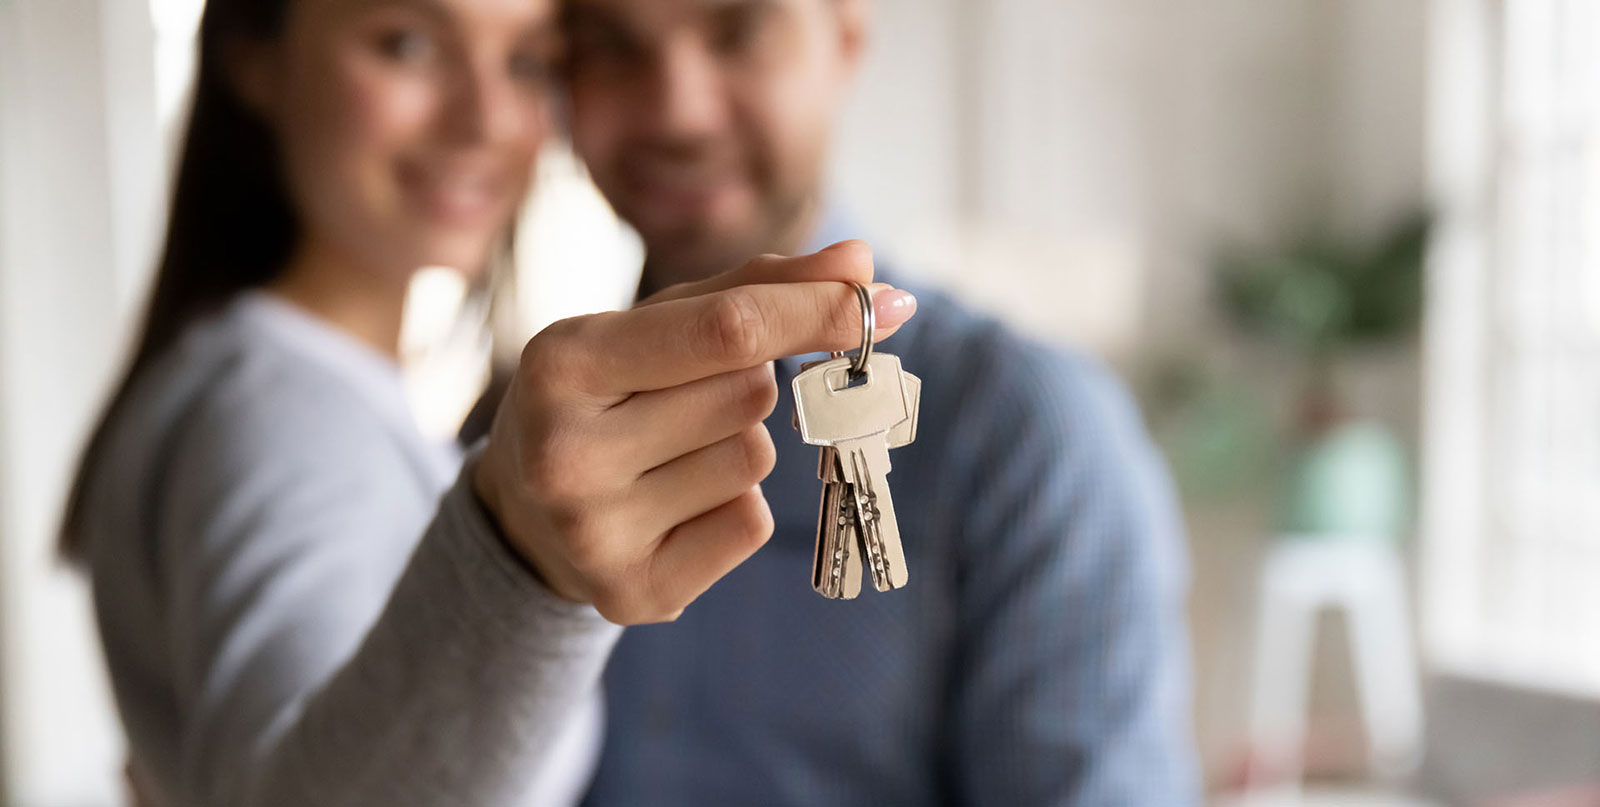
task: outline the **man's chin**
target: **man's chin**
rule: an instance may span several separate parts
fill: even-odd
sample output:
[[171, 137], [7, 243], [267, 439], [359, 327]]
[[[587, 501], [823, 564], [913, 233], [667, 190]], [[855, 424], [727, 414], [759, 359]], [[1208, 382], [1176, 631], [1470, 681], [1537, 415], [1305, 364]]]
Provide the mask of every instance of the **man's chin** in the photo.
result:
[[709, 215], [691, 216], [680, 212], [676, 215], [654, 217], [654, 221], [640, 221], [639, 231], [648, 250], [654, 255], [684, 257], [711, 255], [749, 241], [749, 235], [755, 228], [741, 218]]
[[662, 286], [703, 279], [736, 268], [758, 254], [769, 251], [751, 238], [749, 230], [728, 231], [707, 225], [676, 228], [672, 230], [643, 235], [647, 255], [646, 264]]

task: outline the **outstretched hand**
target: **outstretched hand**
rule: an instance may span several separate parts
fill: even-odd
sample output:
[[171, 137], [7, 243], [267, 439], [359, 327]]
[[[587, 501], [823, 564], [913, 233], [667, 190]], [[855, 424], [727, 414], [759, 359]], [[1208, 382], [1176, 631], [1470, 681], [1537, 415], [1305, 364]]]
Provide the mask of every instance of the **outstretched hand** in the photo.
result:
[[[849, 282], [872, 283], [871, 249], [852, 240], [803, 257], [761, 256], [723, 275], [666, 289], [630, 309], [557, 321], [528, 341], [473, 475], [473, 485], [514, 546], [555, 593], [572, 601], [591, 603], [612, 623], [633, 624], [671, 620], [716, 581], [764, 545], [773, 530], [771, 513], [758, 486], [775, 464], [775, 449], [763, 423], [779, 397], [770, 362], [782, 356], [859, 347], [862, 323], [858, 300]], [[914, 313], [914, 298], [883, 284], [872, 284], [879, 339], [888, 337]]]

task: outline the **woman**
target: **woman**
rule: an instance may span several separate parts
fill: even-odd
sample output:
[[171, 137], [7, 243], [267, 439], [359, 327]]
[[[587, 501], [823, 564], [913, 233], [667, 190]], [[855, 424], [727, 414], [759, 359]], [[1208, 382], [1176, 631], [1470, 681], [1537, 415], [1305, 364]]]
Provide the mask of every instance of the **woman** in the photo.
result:
[[[762, 420], [777, 400], [768, 360], [781, 355], [854, 346], [861, 318], [846, 282], [870, 282], [871, 256], [857, 243], [794, 259], [766, 257], [700, 285], [670, 289], [647, 306], [561, 322], [529, 341], [486, 443], [462, 456], [421, 439], [403, 403], [395, 362], [403, 292], [415, 267], [445, 264], [478, 276], [501, 247], [549, 122], [559, 43], [550, 0], [210, 0], [202, 25], [198, 83], [156, 286], [133, 363], [86, 448], [63, 528], [67, 552], [87, 564], [118, 705], [130, 738], [131, 771], [146, 801], [157, 805], [542, 804], [570, 798], [588, 768], [558, 764], [564, 753], [593, 753], [583, 714], [619, 625], [668, 620], [766, 540], [772, 525], [758, 486], [774, 461]], [[879, 339], [910, 316], [903, 293], [879, 288]]]

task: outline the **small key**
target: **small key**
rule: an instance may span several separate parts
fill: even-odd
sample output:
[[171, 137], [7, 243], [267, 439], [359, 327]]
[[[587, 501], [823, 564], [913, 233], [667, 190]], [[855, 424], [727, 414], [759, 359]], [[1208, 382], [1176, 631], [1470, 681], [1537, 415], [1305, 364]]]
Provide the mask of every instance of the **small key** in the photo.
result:
[[[904, 586], [909, 579], [887, 478], [890, 467], [888, 455], [890, 432], [912, 420], [904, 376], [897, 356], [875, 352], [870, 356], [862, 380], [852, 385], [850, 377], [851, 358], [833, 359], [800, 372], [793, 381], [797, 420], [803, 440], [809, 444], [834, 447], [838, 452], [838, 473], [855, 516], [856, 526], [866, 550], [865, 561], [880, 592]], [[914, 421], [909, 427], [914, 437]]]
[[838, 481], [837, 454], [830, 447], [819, 450], [819, 476], [824, 482], [818, 517], [818, 531], [813, 572], [813, 589], [827, 598], [853, 599], [860, 593], [863, 551], [851, 503], [853, 495], [847, 484]]
[[[823, 596], [838, 599], [854, 599], [859, 593], [861, 578], [861, 557], [866, 553], [856, 523], [853, 487], [840, 481], [836, 449], [823, 445], [819, 450], [818, 477], [823, 483], [813, 569], [813, 589]], [[902, 372], [910, 418], [893, 428], [889, 435], [889, 448], [903, 447], [915, 439], [916, 415], [920, 402], [920, 379], [907, 372]], [[827, 360], [819, 360], [802, 364], [802, 372]]]

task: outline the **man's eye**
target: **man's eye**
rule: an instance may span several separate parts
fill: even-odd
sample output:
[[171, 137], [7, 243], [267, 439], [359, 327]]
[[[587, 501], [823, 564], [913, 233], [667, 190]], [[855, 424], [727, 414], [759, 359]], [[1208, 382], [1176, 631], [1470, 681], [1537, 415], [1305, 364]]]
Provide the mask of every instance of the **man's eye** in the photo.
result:
[[638, 48], [626, 37], [608, 29], [585, 26], [573, 32], [569, 42], [568, 62], [576, 66], [592, 64], [618, 65], [631, 63], [640, 56]]
[[411, 64], [422, 64], [433, 58], [437, 50], [436, 44], [429, 34], [421, 30], [408, 28], [397, 28], [385, 32], [378, 37], [378, 51], [389, 59], [398, 63]]
[[510, 73], [516, 80], [537, 84], [541, 84], [549, 80], [553, 72], [553, 60], [540, 53], [530, 52], [512, 54], [510, 65]]
[[739, 54], [756, 47], [769, 25], [771, 14], [765, 10], [748, 6], [732, 8], [726, 13], [718, 16], [713, 25], [710, 38], [712, 46], [717, 52], [727, 54]]

